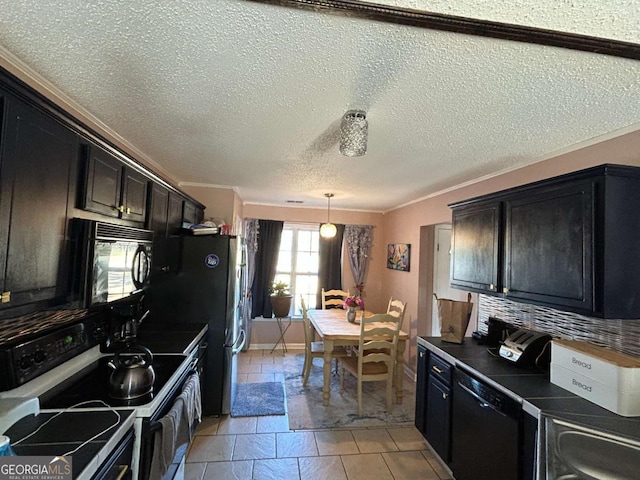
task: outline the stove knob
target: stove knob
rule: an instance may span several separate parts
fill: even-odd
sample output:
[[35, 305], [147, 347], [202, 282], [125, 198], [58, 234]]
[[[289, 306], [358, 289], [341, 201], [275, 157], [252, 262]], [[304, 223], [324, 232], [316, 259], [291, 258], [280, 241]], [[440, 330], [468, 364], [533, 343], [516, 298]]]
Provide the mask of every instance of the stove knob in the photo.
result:
[[34, 362], [37, 364], [39, 364], [46, 360], [46, 355], [44, 351], [42, 350], [37, 350], [34, 355], [33, 358]]
[[26, 354], [21, 357], [19, 361], [19, 365], [20, 369], [25, 370], [32, 366], [33, 362], [32, 357]]

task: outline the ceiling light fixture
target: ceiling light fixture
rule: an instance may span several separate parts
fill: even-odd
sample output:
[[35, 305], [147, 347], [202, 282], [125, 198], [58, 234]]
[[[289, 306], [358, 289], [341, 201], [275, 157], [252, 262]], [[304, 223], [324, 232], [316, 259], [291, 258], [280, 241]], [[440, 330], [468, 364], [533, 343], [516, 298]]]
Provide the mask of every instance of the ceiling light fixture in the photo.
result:
[[327, 223], [322, 224], [320, 228], [320, 235], [324, 238], [332, 238], [336, 236], [337, 230], [336, 226], [330, 222], [330, 199], [335, 195], [331, 193], [325, 193], [324, 196], [327, 197], [328, 203]]
[[352, 157], [365, 155], [367, 146], [368, 126], [365, 112], [358, 110], [349, 110], [344, 115], [341, 122], [340, 153], [346, 156]]

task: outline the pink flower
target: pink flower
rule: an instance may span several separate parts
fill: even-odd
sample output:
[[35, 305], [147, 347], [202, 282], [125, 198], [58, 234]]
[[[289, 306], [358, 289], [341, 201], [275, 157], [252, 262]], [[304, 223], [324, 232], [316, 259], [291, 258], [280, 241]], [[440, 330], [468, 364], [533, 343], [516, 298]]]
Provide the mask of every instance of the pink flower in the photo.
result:
[[343, 304], [343, 308], [355, 308], [357, 307], [364, 308], [364, 301], [359, 297], [354, 296], [350, 296], [345, 299], [345, 300]]

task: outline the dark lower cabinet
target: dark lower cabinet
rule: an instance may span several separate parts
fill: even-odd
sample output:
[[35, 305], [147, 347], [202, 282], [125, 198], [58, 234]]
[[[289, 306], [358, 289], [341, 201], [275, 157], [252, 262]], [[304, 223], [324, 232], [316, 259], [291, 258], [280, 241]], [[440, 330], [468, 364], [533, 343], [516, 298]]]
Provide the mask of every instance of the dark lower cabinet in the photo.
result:
[[415, 423], [416, 428], [424, 435], [426, 431], [426, 417], [427, 395], [428, 361], [429, 351], [422, 345], [418, 345], [416, 377], [416, 396]]
[[449, 463], [451, 459], [451, 386], [453, 366], [421, 345], [418, 345], [415, 424], [417, 428], [444, 462]]
[[428, 381], [428, 399], [426, 413], [426, 433], [425, 437], [429, 443], [438, 454], [442, 460], [448, 463], [451, 458], [450, 454], [451, 442], [451, 388], [445, 385], [432, 375], [430, 375]]
[[68, 259], [67, 220], [73, 205], [75, 193], [74, 189], [79, 153], [79, 138], [74, 132], [45, 113], [28, 105], [17, 98], [1, 91], [3, 113], [2, 136], [0, 163], [0, 285], [3, 293], [0, 308], [4, 308], [57, 299], [63, 301], [67, 293]]

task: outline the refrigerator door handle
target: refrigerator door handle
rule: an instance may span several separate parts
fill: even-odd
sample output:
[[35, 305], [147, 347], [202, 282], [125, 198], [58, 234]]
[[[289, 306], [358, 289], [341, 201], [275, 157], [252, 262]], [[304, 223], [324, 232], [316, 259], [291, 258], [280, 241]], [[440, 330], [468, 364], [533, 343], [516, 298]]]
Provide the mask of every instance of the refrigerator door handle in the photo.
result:
[[[234, 346], [232, 349], [232, 354], [235, 355], [241, 352], [245, 344], [246, 340], [246, 333], [244, 329], [242, 329], [238, 338], [234, 344]], [[240, 345], [236, 347], [240, 340], [241, 337], [243, 339], [241, 340]]]

